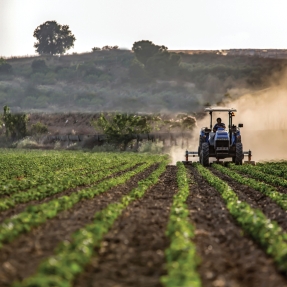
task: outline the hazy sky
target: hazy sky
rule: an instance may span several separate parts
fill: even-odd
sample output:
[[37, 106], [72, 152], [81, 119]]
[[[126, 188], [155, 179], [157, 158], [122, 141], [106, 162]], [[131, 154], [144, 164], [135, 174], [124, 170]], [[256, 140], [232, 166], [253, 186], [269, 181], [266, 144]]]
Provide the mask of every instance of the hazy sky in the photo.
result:
[[157, 44], [165, 45], [170, 49], [217, 49], [240, 48], [287, 48], [287, 1], [280, 0], [162, 0], [50, 0], [0, 0], [0, 56], [23, 55], [36, 53], [33, 47], [34, 41], [33, 32], [36, 27], [48, 20], [55, 20], [59, 23], [69, 25], [76, 38], [75, 47], [68, 52], [81, 52], [90, 51], [93, 46], [101, 47], [105, 45], [116, 45], [130, 49], [135, 41], [142, 40], [150, 40]]

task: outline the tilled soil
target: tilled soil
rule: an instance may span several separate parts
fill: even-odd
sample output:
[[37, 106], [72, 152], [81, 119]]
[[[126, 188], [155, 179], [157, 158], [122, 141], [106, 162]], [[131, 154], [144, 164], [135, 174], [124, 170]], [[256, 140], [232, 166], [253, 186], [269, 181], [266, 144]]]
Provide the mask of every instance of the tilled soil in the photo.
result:
[[260, 209], [269, 219], [274, 220], [286, 231], [287, 229], [287, 211], [283, 209], [279, 206], [267, 196], [262, 193], [251, 188], [245, 185], [240, 184], [228, 176], [223, 174], [215, 169], [210, 169], [214, 174], [226, 182], [233, 190], [241, 201], [244, 201], [251, 205], [254, 208]]
[[165, 272], [164, 268], [165, 260], [164, 251], [169, 245], [168, 239], [165, 235], [173, 196], [177, 192], [176, 173], [176, 166], [168, 166], [166, 171], [160, 178], [159, 182], [146, 192], [143, 198], [133, 203], [126, 209], [110, 231], [105, 237], [100, 249], [95, 250], [97, 255], [87, 267], [85, 272], [76, 279], [75, 286], [80, 287], [122, 287], [126, 286], [149, 287], [161, 286], [160, 282], [160, 278]]
[[48, 221], [44, 224], [34, 229], [27, 234], [22, 235], [11, 243], [4, 246], [0, 251], [0, 287], [9, 286], [15, 280], [21, 280], [32, 275], [36, 270], [40, 262], [45, 258], [53, 254], [53, 250], [61, 241], [69, 239], [71, 234], [80, 228], [92, 222], [95, 213], [104, 208], [109, 204], [118, 201], [124, 195], [129, 193], [132, 189], [136, 187], [138, 182], [147, 176], [156, 169], [158, 165], [154, 165], [143, 172], [133, 177], [124, 184], [111, 189], [110, 190], [91, 199], [82, 201], [76, 204], [72, 209], [62, 212], [56, 217]]
[[196, 227], [195, 243], [197, 247], [198, 254], [202, 259], [198, 270], [202, 279], [202, 285], [205, 287], [237, 287], [241, 286], [252, 287], [275, 287], [287, 286], [287, 279], [277, 272], [276, 268], [272, 259], [266, 256], [263, 250], [258, 246], [249, 238], [244, 236], [241, 229], [236, 223], [229, 213], [219, 193], [202, 178], [193, 167], [189, 167], [190, 171], [194, 176], [196, 183], [190, 186], [190, 195], [187, 202], [190, 212], [190, 218]]
[[[75, 192], [77, 192], [83, 189], [91, 187], [97, 184], [102, 181], [112, 177], [115, 177], [132, 170], [142, 164], [136, 164], [136, 165], [123, 171], [118, 172], [113, 174], [109, 176], [104, 177], [104, 178], [89, 185], [84, 185], [78, 186], [74, 188], [70, 188], [63, 191], [50, 196], [48, 196], [43, 199], [30, 201], [26, 203], [20, 203], [18, 204], [14, 207], [10, 209], [4, 211], [0, 211], [0, 223], [1, 223], [6, 219], [19, 213], [24, 211], [26, 207], [30, 206], [31, 205], [38, 205], [52, 200], [63, 196], [68, 196]], [[108, 172], [112, 169], [111, 168], [106, 170], [108, 174]]]

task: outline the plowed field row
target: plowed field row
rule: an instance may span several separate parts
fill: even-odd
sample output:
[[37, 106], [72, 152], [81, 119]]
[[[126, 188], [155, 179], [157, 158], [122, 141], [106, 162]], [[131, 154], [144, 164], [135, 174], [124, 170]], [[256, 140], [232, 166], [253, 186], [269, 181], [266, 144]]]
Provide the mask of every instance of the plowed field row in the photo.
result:
[[205, 168], [197, 164], [184, 166], [180, 161], [176, 166], [168, 165], [169, 160], [166, 156], [125, 153], [38, 152], [12, 151], [0, 151], [4, 155], [0, 160], [0, 202], [0, 286], [51, 287], [85, 286], [90, 287], [158, 286], [175, 287], [206, 286], [210, 287], [247, 286], [282, 287], [287, 285], [287, 196], [286, 177], [287, 163], [265, 163], [255, 167], [231, 165], [227, 167], [215, 165]]

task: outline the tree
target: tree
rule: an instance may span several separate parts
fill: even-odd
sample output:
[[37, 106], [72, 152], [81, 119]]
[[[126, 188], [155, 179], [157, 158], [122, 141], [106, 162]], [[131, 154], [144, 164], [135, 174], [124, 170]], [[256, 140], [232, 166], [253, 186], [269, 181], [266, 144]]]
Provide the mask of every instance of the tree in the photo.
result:
[[98, 47], [93, 47], [92, 50], [92, 52], [100, 51], [102, 49]]
[[6, 134], [7, 138], [10, 134], [12, 140], [19, 139], [25, 137], [27, 133], [27, 124], [28, 118], [26, 114], [11, 114], [10, 110], [8, 106], [4, 106], [3, 123], [4, 121], [6, 132]]
[[146, 40], [142, 40], [134, 43], [132, 49], [134, 51], [135, 55], [138, 60], [139, 61], [145, 65], [146, 65], [147, 61], [151, 58], [157, 54], [162, 52], [167, 51], [168, 48], [162, 45], [162, 46], [155, 45], [155, 44], [150, 41]]
[[118, 50], [119, 47], [117, 45], [115, 46], [111, 46], [105, 45], [107, 46], [103, 46], [102, 49], [103, 50], [108, 50], [106, 51], [114, 50]]
[[179, 64], [180, 60], [180, 56], [177, 54], [168, 52], [168, 47], [161, 45], [163, 46], [156, 45], [150, 41], [144, 40], [134, 43], [132, 48], [138, 61], [142, 63], [148, 72], [152, 77], [159, 76], [163, 77], [168, 75], [169, 76], [175, 75], [178, 71]]
[[73, 46], [76, 39], [70, 30], [68, 25], [61, 25], [54, 21], [47, 21], [41, 25], [36, 28], [33, 35], [37, 40], [34, 46], [39, 54], [48, 54], [52, 55], [59, 54], [63, 54]]
[[140, 134], [149, 133], [152, 128], [153, 117], [149, 116], [143, 116], [127, 114], [112, 113], [106, 116], [102, 114], [98, 120], [93, 123], [94, 127], [101, 130], [107, 136], [109, 141], [117, 145], [121, 146], [125, 150], [130, 142], [133, 140], [135, 135]]

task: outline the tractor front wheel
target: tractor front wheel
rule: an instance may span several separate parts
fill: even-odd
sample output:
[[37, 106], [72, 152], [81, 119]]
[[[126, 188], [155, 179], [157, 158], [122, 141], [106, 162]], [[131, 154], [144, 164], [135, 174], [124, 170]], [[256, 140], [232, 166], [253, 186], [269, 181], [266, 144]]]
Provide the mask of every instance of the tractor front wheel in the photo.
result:
[[207, 143], [202, 143], [201, 149], [200, 152], [200, 163], [204, 166], [206, 167], [209, 166], [209, 144]]
[[242, 165], [242, 159], [244, 158], [243, 149], [242, 143], [236, 143], [236, 148], [235, 163], [237, 165]]

